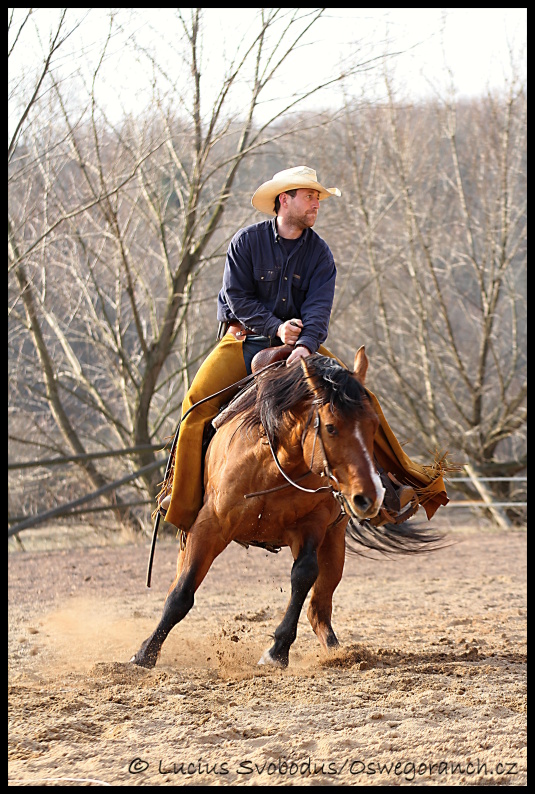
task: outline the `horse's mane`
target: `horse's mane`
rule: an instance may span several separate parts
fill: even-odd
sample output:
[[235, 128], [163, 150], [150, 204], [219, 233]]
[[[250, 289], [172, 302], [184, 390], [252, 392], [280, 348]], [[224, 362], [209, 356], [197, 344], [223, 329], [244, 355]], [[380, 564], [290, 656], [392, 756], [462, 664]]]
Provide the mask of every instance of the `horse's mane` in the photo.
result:
[[369, 400], [367, 392], [350, 371], [331, 358], [315, 354], [306, 359], [308, 371], [315, 385], [313, 390], [299, 361], [289, 367], [282, 363], [278, 368], [265, 371], [258, 376], [254, 385], [239, 395], [235, 402], [230, 404], [225, 411], [225, 420], [240, 414], [243, 418], [243, 424], [248, 428], [261, 424], [272, 440], [276, 442], [286, 418], [293, 408], [304, 401], [320, 401], [322, 405], [329, 403], [332, 411], [348, 417], [361, 409]]

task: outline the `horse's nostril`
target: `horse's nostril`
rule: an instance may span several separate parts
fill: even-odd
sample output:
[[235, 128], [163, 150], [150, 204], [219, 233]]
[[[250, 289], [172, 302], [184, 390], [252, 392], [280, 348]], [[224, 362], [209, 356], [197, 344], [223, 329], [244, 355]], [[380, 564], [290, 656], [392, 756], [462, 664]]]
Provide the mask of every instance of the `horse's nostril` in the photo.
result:
[[362, 494], [358, 494], [353, 496], [353, 500], [355, 505], [357, 509], [364, 513], [373, 505], [373, 500], [366, 496]]

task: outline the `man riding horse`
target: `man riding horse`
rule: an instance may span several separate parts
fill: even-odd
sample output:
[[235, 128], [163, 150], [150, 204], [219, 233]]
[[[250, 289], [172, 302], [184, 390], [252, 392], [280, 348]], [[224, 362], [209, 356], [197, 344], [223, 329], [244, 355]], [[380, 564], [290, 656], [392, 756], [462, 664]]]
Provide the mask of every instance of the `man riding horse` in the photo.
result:
[[[229, 391], [218, 394], [250, 374], [253, 356], [262, 349], [284, 345], [292, 346], [287, 365], [316, 353], [335, 358], [323, 345], [327, 337], [336, 281], [336, 266], [329, 246], [313, 229], [321, 201], [341, 194], [337, 188], [325, 188], [318, 182], [315, 170], [304, 166], [296, 166], [279, 172], [259, 187], [252, 197], [252, 206], [273, 218], [243, 228], [235, 234], [229, 245], [217, 307], [219, 326], [218, 343], [200, 367], [183, 402], [181, 423], [171, 468], [158, 497], [160, 511], [167, 521], [186, 534], [195, 521], [203, 500], [202, 463], [204, 430], [229, 399]], [[404, 521], [423, 504], [429, 519], [447, 499], [439, 467], [423, 467], [411, 461], [403, 451], [385, 419], [377, 399], [369, 393], [381, 423], [374, 440], [375, 462], [386, 490], [385, 501], [374, 523]]]

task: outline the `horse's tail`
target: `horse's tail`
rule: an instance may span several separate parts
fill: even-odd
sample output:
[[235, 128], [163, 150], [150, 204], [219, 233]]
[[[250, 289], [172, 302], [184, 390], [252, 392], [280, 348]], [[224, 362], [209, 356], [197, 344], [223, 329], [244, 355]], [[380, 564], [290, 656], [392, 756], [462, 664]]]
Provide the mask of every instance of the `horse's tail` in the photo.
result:
[[410, 554], [434, 551], [444, 547], [444, 533], [431, 529], [419, 522], [407, 521], [399, 524], [387, 523], [377, 527], [366, 521], [360, 522], [352, 518], [349, 522], [346, 529], [346, 548], [349, 552], [365, 556], [362, 550], [364, 548], [386, 554]]

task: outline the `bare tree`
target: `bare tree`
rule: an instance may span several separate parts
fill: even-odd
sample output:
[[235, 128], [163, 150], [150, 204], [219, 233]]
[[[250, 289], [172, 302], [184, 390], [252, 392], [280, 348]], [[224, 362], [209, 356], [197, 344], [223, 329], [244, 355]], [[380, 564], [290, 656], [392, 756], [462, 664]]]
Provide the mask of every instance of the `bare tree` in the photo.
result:
[[[522, 84], [512, 83], [506, 96], [490, 96], [469, 102], [437, 102], [415, 107], [395, 101], [347, 112], [345, 149], [351, 166], [351, 199], [347, 204], [345, 250], [352, 252], [341, 277], [335, 323], [338, 329], [353, 324], [360, 330], [360, 341], [371, 341], [374, 378], [388, 415], [395, 418], [395, 428], [414, 444], [424, 461], [431, 453], [448, 451], [457, 462], [471, 464], [483, 475], [512, 475], [526, 468], [525, 434], [526, 414], [526, 99]], [[494, 492], [503, 494], [503, 483]]]
[[[215, 336], [215, 304], [227, 242], [235, 230], [252, 218], [248, 211], [251, 188], [289, 162], [310, 162], [343, 190], [343, 202], [327, 202], [317, 227], [333, 247], [340, 277], [328, 344], [348, 362], [364, 341], [371, 355], [375, 389], [399, 436], [409, 438], [425, 462], [435, 450], [449, 450], [456, 460], [472, 462], [484, 473], [514, 473], [525, 465], [525, 89], [513, 81], [507, 95], [465, 103], [442, 101], [414, 106], [391, 97], [383, 103], [350, 105], [323, 113], [299, 112], [303, 102], [315, 96], [321, 111], [321, 93], [355, 71], [373, 69], [376, 59], [362, 59], [349, 69], [316, 73], [307, 85], [296, 85], [296, 64], [309, 63], [305, 43], [320, 24], [325, 9], [259, 9], [243, 37], [236, 35], [219, 71], [210, 73], [205, 37], [210, 20], [204, 9], [174, 9], [173, 26], [152, 45], [133, 27], [138, 9], [109, 10], [109, 28], [78, 52], [73, 42], [93, 12], [59, 8], [47, 39], [37, 9], [12, 9], [9, 25], [9, 60], [28, 45], [27, 35], [34, 19], [42, 43], [43, 59], [35, 71], [10, 70], [10, 136], [8, 147], [10, 454], [19, 457], [74, 456], [81, 473], [65, 482], [47, 471], [23, 477], [23, 487], [12, 487], [13, 498], [27, 515], [57, 502], [59, 483], [65, 495], [102, 487], [126, 472], [144, 471], [133, 487], [140, 497], [153, 496], [160, 476], [157, 450], [174, 432], [184, 391]], [[134, 55], [152, 80], [147, 108], [132, 112], [102, 98], [103, 75], [117, 53]], [[116, 458], [92, 460], [86, 454], [131, 448], [119, 472]], [[107, 494], [124, 518], [132, 490]]]
[[[231, 226], [225, 226], [224, 213], [240, 191], [239, 176], [258, 182], [253, 157], [263, 146], [291, 132], [291, 124], [272, 132], [274, 122], [294, 110], [302, 100], [343, 78], [343, 73], [324, 75], [297, 93], [293, 84], [286, 103], [280, 101], [272, 114], [255, 121], [260, 104], [274, 80], [285, 77], [288, 61], [320, 20], [325, 9], [259, 9], [253, 25], [229, 55], [215, 92], [212, 80], [208, 102], [203, 71], [203, 9], [176, 9], [174, 61], [163, 63], [147, 46], [136, 45], [136, 53], [152, 69], [153, 91], [150, 112], [115, 121], [99, 101], [99, 79], [121, 28], [113, 12], [90, 76], [74, 69], [67, 76], [58, 64], [58, 54], [83, 19], [66, 28], [69, 16], [64, 8], [44, 50], [43, 65], [26, 94], [14, 76], [12, 99], [19, 109], [8, 152], [9, 178], [9, 242], [10, 282], [12, 443], [32, 443], [32, 456], [47, 449], [60, 454], [76, 453], [83, 475], [96, 489], [112, 477], [113, 468], [87, 460], [85, 452], [126, 446], [134, 448], [129, 466], [145, 470], [142, 488], [153, 494], [159, 477], [154, 442], [172, 434], [183, 392], [198, 360], [215, 338], [213, 306]], [[29, 10], [16, 29], [11, 29], [10, 57], [21, 46], [33, 11]], [[76, 104], [68, 93], [74, 79], [79, 90]], [[234, 220], [248, 217], [233, 208]], [[242, 99], [237, 107], [235, 96], [239, 85]]]

